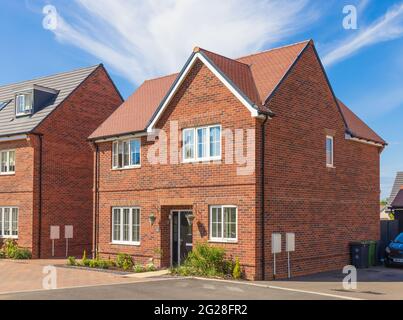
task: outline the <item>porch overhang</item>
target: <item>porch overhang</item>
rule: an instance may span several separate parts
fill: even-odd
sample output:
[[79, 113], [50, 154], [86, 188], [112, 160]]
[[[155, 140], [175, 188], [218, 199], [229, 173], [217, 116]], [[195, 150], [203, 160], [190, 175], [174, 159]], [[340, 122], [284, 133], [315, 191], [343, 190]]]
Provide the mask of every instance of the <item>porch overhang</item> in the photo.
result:
[[162, 206], [193, 206], [195, 202], [195, 200], [191, 198], [170, 198], [168, 199], [161, 199], [159, 203], [161, 207]]

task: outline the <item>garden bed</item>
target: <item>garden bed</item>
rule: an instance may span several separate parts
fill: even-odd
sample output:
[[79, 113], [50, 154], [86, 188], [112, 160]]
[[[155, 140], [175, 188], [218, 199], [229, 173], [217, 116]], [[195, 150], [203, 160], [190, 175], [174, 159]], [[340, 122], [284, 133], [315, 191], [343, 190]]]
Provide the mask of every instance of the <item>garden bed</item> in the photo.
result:
[[116, 260], [105, 260], [98, 257], [94, 259], [88, 259], [85, 251], [82, 258], [83, 259], [78, 260], [74, 257], [69, 257], [68, 259], [67, 266], [72, 267], [89, 270], [105, 271], [117, 273], [121, 274], [142, 273], [148, 272], [159, 271], [152, 261], [146, 265], [143, 265], [134, 263], [133, 259], [130, 255], [121, 253], [117, 255]]

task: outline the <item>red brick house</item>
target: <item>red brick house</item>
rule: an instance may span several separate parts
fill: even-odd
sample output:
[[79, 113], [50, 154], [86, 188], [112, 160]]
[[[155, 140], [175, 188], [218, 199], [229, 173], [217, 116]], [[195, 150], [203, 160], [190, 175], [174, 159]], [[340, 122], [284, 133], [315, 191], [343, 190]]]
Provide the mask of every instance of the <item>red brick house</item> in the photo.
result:
[[196, 242], [203, 241], [226, 248], [228, 254], [239, 258], [248, 279], [269, 279], [273, 278], [272, 233], [283, 234], [282, 253], [277, 255], [277, 273], [281, 278], [287, 274], [287, 256], [284, 250], [285, 233], [295, 233], [296, 251], [292, 253], [292, 275], [299, 275], [340, 268], [349, 263], [349, 241], [379, 238], [379, 164], [380, 154], [386, 143], [335, 96], [312, 41], [307, 41], [233, 60], [199, 48], [195, 49], [180, 73], [147, 81], [89, 137], [96, 144], [95, 165], [94, 250], [106, 257], [112, 257], [120, 252], [130, 253], [138, 263], [144, 263], [153, 258], [163, 266], [178, 265]]
[[73, 226], [73, 237], [70, 241], [69, 254], [81, 255], [84, 249], [91, 250], [92, 238], [93, 151], [86, 138], [124, 101], [103, 66], [99, 65], [91, 67], [19, 83], [0, 86], [0, 245], [5, 238], [17, 239], [19, 246], [31, 249], [34, 258], [48, 258], [52, 256], [52, 242], [50, 238], [50, 226], [59, 226], [60, 240], [55, 240], [55, 257], [66, 257], [65, 226]]

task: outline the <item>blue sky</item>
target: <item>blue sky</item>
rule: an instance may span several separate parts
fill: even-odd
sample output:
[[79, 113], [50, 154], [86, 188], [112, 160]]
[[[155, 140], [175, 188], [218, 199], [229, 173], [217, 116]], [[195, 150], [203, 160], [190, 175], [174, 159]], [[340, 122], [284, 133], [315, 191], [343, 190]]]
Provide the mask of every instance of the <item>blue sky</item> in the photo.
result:
[[[235, 58], [242, 55], [290, 43], [312, 38], [324, 62], [330, 80], [337, 95], [390, 144], [382, 154], [381, 169], [382, 198], [388, 197], [396, 171], [403, 170], [403, 5], [403, 0], [389, 1], [368, 0], [328, 1], [306, 0], [223, 0], [218, 2], [214, 0], [58, 0], [2, 0], [0, 6], [0, 38], [3, 45], [0, 54], [0, 84], [15, 82], [104, 62], [122, 93], [127, 98], [144, 79], [178, 71], [195, 45]], [[342, 12], [345, 5], [353, 5], [357, 13], [357, 29], [345, 29], [342, 24], [347, 14]], [[43, 8], [47, 5], [53, 5], [57, 12], [49, 11], [45, 26]]]

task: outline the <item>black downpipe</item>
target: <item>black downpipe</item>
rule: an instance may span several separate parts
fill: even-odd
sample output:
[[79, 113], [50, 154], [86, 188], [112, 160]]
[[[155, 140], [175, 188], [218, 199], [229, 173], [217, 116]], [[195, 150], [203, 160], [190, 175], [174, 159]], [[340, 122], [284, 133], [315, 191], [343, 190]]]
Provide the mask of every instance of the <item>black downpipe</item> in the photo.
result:
[[266, 128], [266, 124], [269, 118], [266, 114], [264, 122], [263, 120], [262, 127], [261, 150], [261, 251], [262, 261], [261, 265], [262, 279], [264, 282], [265, 278], [265, 146], [266, 138], [265, 140]]
[[41, 258], [41, 252], [42, 232], [42, 185], [43, 165], [42, 166], [43, 158], [43, 135], [41, 134], [36, 134], [37, 137], [38, 135], [39, 141], [39, 147], [40, 151], [39, 158], [39, 188], [38, 192], [39, 196], [38, 211], [38, 239], [39, 237], [38, 244], [38, 258]]
[[98, 235], [99, 229], [98, 225], [99, 207], [99, 174], [100, 176], [99, 167], [99, 148], [98, 144], [94, 143], [95, 149], [95, 187], [94, 207], [93, 230], [94, 234], [93, 239], [93, 255], [94, 259], [97, 256], [98, 252]]

